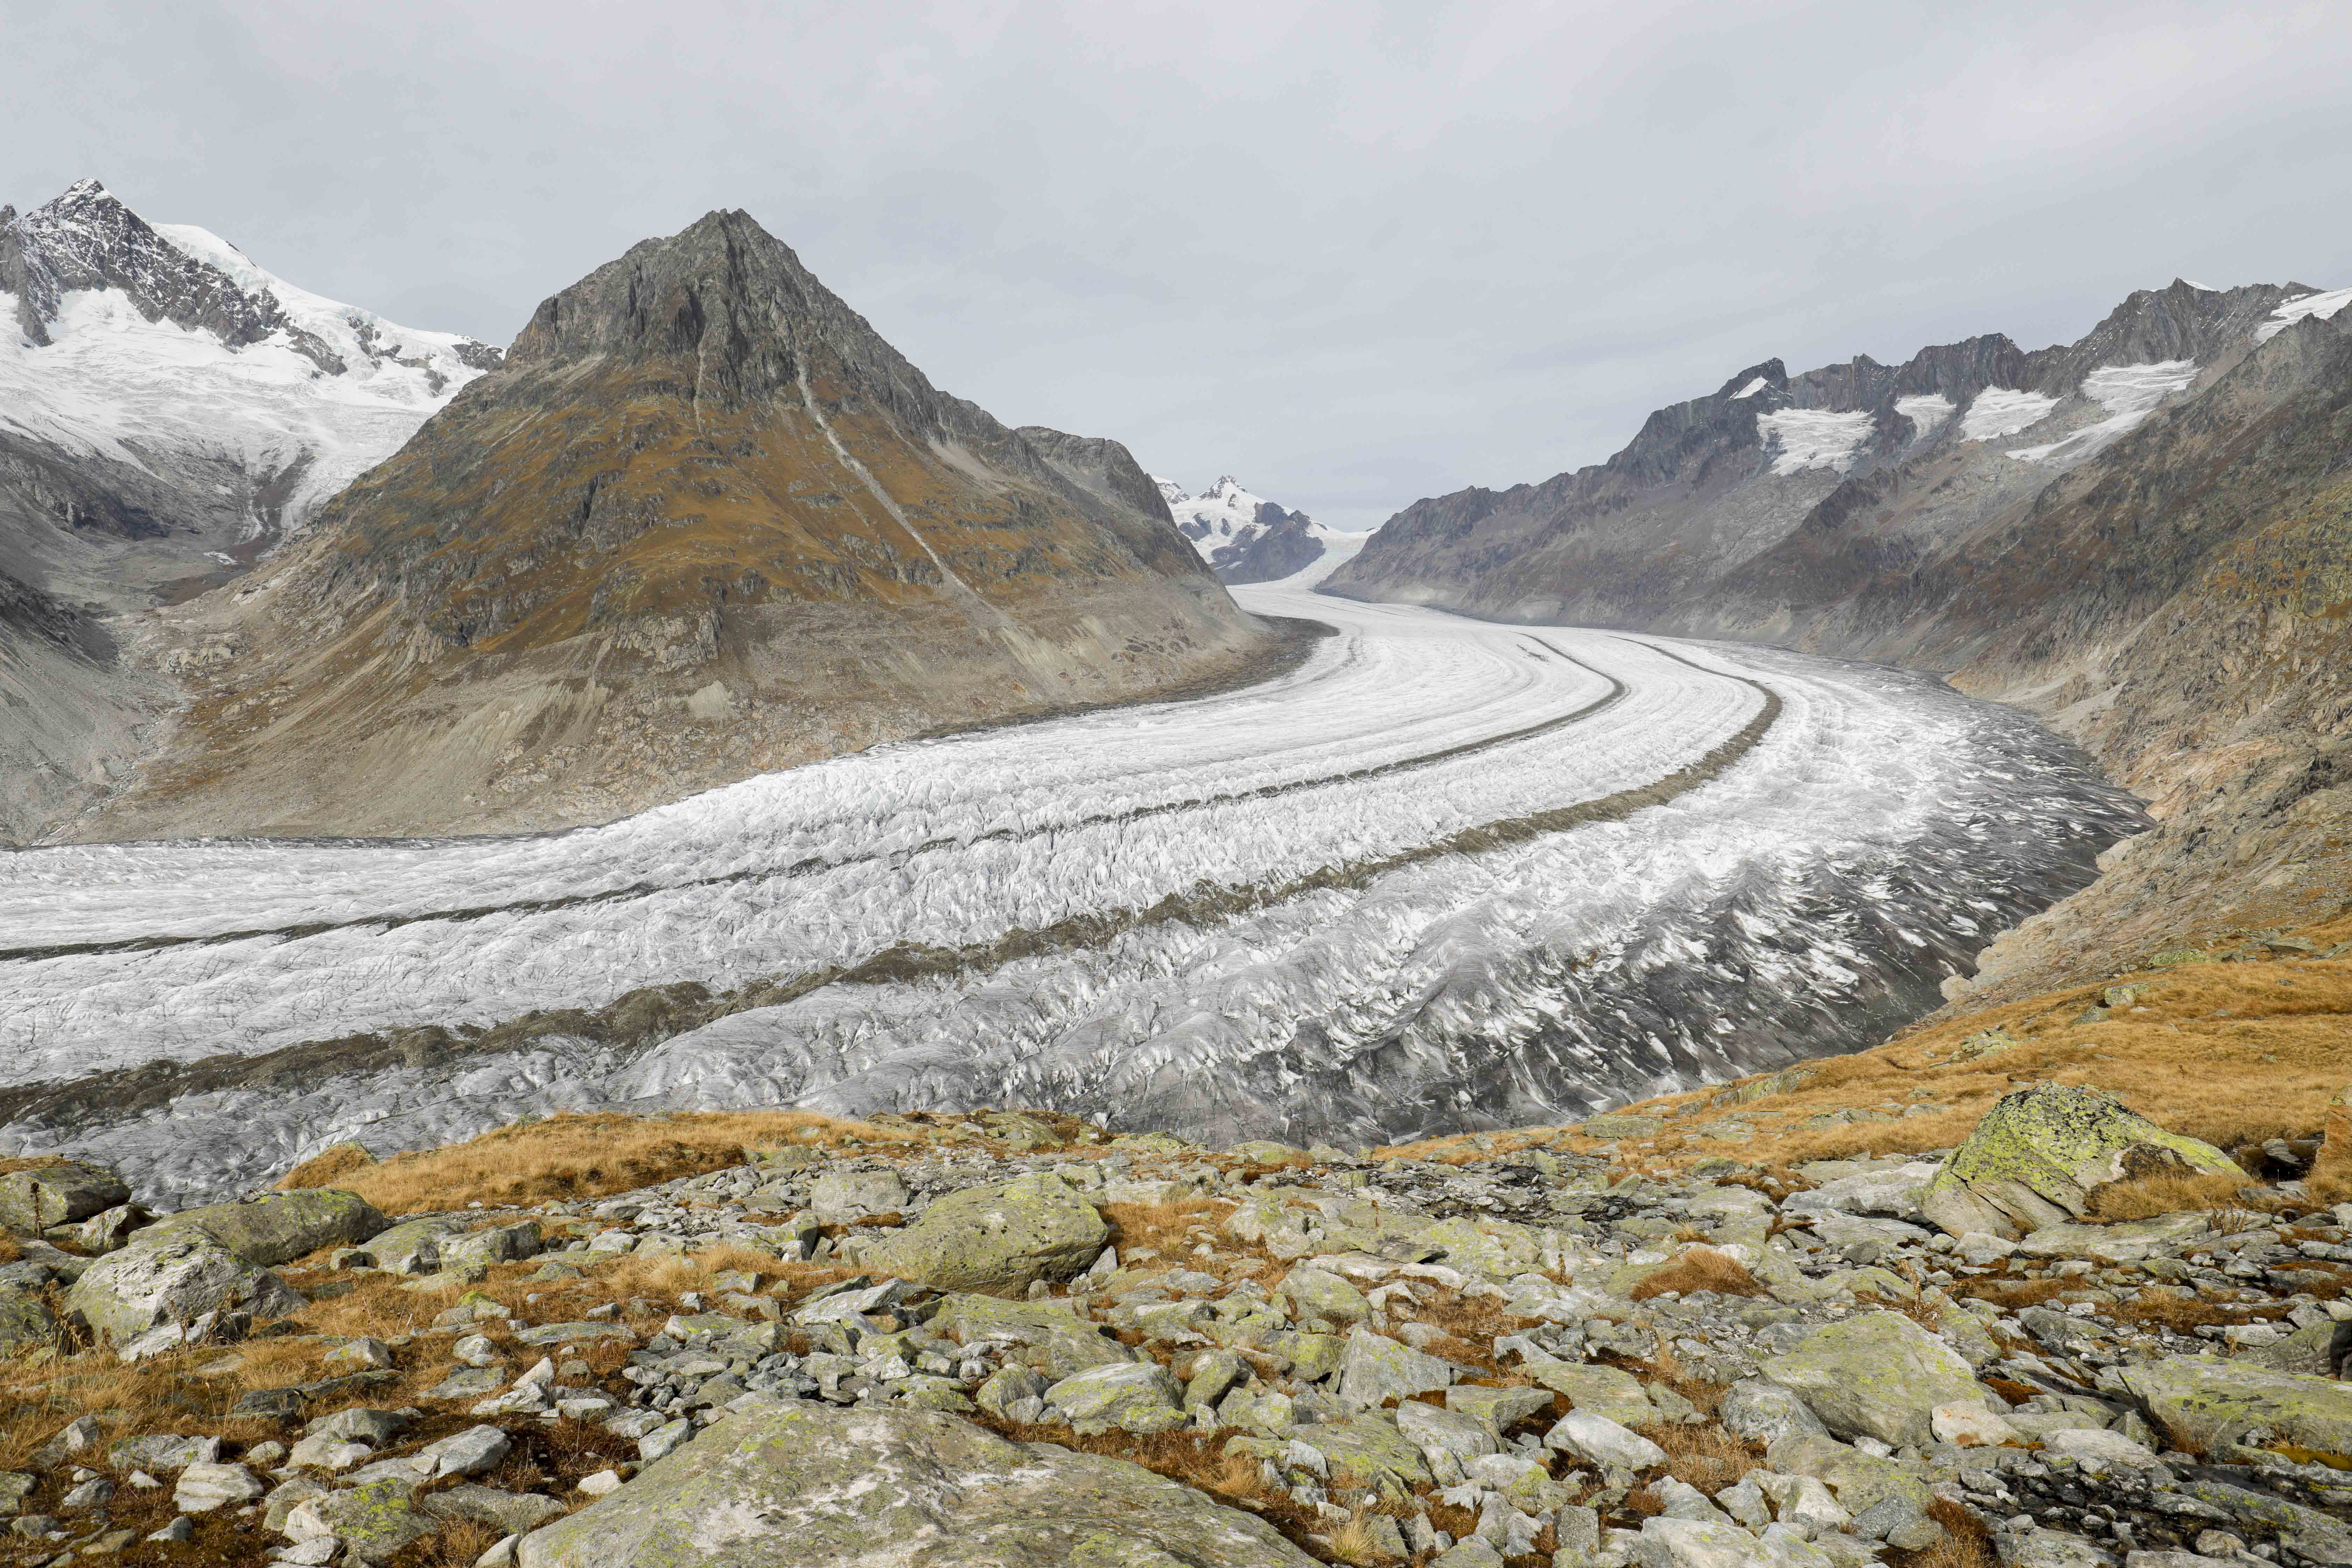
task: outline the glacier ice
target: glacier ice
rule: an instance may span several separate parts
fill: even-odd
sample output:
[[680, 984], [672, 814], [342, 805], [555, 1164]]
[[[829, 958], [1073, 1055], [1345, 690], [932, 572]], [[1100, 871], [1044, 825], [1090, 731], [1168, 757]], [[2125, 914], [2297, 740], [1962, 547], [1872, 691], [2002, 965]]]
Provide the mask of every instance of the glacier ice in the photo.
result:
[[[1634, 1096], [1864, 1044], [1927, 1007], [1995, 931], [2090, 879], [2095, 852], [2140, 823], [2135, 805], [2024, 718], [1911, 674], [1762, 649], [1560, 627], [1506, 626], [1314, 595], [1297, 580], [1235, 590], [1246, 607], [1338, 628], [1294, 673], [1226, 695], [896, 744], [733, 784], [604, 826], [540, 836], [438, 841], [205, 841], [19, 850], [0, 858], [0, 1091], [16, 1146], [112, 1157], [167, 1202], [234, 1191], [344, 1137], [389, 1152], [553, 1109], [800, 1105], [851, 1111], [1025, 1102], [1207, 1136], [1375, 1138], [1569, 1118]], [[561, 1020], [683, 982], [709, 999], [688, 1026], [624, 1037]], [[453, 1031], [454, 1050], [342, 1073], [320, 1044], [434, 1025]], [[209, 1064], [199, 1088], [121, 1109], [105, 1087], [152, 1064]], [[252, 1081], [216, 1068], [263, 1057]]]

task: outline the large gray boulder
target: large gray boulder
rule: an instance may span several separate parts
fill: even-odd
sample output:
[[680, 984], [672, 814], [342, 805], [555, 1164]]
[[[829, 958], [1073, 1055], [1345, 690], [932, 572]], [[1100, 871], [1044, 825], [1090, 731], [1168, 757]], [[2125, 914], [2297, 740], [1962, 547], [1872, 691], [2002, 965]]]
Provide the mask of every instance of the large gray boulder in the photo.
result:
[[938, 1199], [917, 1222], [865, 1251], [862, 1266], [940, 1289], [994, 1292], [1018, 1292], [1037, 1279], [1066, 1280], [1091, 1266], [1108, 1240], [1108, 1229], [1096, 1209], [1056, 1175], [1033, 1174], [1004, 1184], [971, 1189]]
[[2269, 1369], [2242, 1361], [2177, 1356], [2119, 1370], [2124, 1385], [2144, 1405], [2149, 1417], [2175, 1447], [2227, 1462], [2248, 1462], [2264, 1449], [2289, 1447], [2352, 1459], [2352, 1386], [2328, 1378]]
[[1124, 1568], [1181, 1563], [1192, 1568], [1308, 1568], [1312, 1562], [1264, 1521], [1126, 1461], [1040, 1444], [1013, 1444], [954, 1417], [926, 1412], [869, 1407], [848, 1409], [758, 1395], [738, 1402], [728, 1416], [590, 1507], [521, 1539], [519, 1568], [992, 1568], [1007, 1563]]
[[2223, 1152], [2195, 1139], [2168, 1131], [2101, 1090], [2040, 1083], [2005, 1095], [1985, 1116], [1919, 1196], [1922, 1215], [1954, 1236], [1979, 1233], [2014, 1240], [2036, 1230], [2084, 1218], [2102, 1188], [2157, 1175], [2204, 1173], [2251, 1180]]
[[1848, 1438], [1865, 1435], [1891, 1444], [1927, 1447], [1934, 1441], [1930, 1418], [1936, 1406], [1950, 1404], [1982, 1404], [1985, 1397], [1967, 1362], [1948, 1346], [1903, 1314], [1884, 1310], [1861, 1313], [1814, 1331], [1788, 1353], [1761, 1363], [1761, 1376], [1797, 1395], [1831, 1432]]
[[123, 1348], [159, 1331], [174, 1331], [167, 1339], [199, 1338], [216, 1313], [242, 1311], [258, 1322], [290, 1316], [307, 1303], [273, 1273], [242, 1259], [207, 1234], [188, 1233], [150, 1240], [142, 1232], [135, 1244], [90, 1264], [65, 1298], [68, 1315], [102, 1342]]
[[323, 1247], [363, 1243], [386, 1228], [386, 1218], [354, 1193], [334, 1189], [309, 1189], [262, 1194], [233, 1202], [202, 1206], [165, 1216], [136, 1236], [140, 1246], [195, 1232], [206, 1235], [241, 1259], [267, 1268], [290, 1262]]
[[130, 1188], [115, 1172], [100, 1165], [80, 1162], [65, 1162], [0, 1175], [0, 1226], [21, 1236], [37, 1236], [54, 1226], [72, 1224], [130, 1202]]

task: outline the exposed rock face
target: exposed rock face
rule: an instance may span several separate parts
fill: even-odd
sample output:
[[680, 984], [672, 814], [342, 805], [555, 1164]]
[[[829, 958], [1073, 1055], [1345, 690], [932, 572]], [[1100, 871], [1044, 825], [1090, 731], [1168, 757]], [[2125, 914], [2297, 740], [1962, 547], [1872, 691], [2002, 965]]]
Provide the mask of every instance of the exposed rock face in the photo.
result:
[[897, 1410], [835, 1411], [813, 1404], [761, 1397], [737, 1406], [724, 1422], [582, 1512], [524, 1538], [518, 1557], [523, 1568], [647, 1568], [659, 1564], [741, 1568], [775, 1563], [936, 1568], [1008, 1563], [1187, 1563], [1198, 1568], [1303, 1568], [1312, 1561], [1264, 1522], [1122, 1460], [1071, 1452], [1047, 1444], [1012, 1444], [948, 1415]]
[[[148, 224], [95, 181], [84, 181], [29, 214], [0, 207], [0, 842], [31, 838], [122, 780], [154, 744], [176, 696], [168, 679], [125, 656], [137, 643], [120, 617], [231, 580], [306, 521], [330, 494], [393, 451], [463, 383], [498, 363], [499, 351], [454, 334], [420, 331], [287, 286], [205, 229]], [[197, 649], [197, 659], [233, 658], [235, 648]]]
[[181, 1235], [201, 1234], [221, 1244], [245, 1261], [268, 1267], [288, 1262], [329, 1245], [363, 1243], [385, 1228], [384, 1216], [352, 1193], [330, 1188], [261, 1194], [235, 1202], [206, 1205], [176, 1213], [141, 1233], [142, 1244]]
[[394, 458], [342, 493], [251, 595], [201, 600], [176, 622], [184, 642], [230, 637], [254, 651], [194, 712], [166, 760], [86, 836], [228, 830], [508, 828], [606, 819], [709, 785], [896, 736], [1240, 675], [1270, 647], [1143, 495], [1134, 462], [1113, 444], [1048, 434], [1055, 460], [971, 404], [940, 392], [743, 213], [714, 213], [676, 237], [648, 241], [542, 304], [498, 371], [476, 384]]
[[2225, 1153], [2198, 1140], [2168, 1131], [2098, 1090], [2042, 1083], [2003, 1096], [1923, 1191], [1919, 1202], [1922, 1214], [1951, 1235], [1985, 1234], [2010, 1239], [2084, 1216], [2103, 1187], [2153, 1175], [2197, 1173], [2250, 1179]]
[[2045, 989], [2219, 926], [2292, 923], [2336, 894], [2321, 868], [2329, 835], [2352, 807], [2339, 751], [2352, 716], [2330, 674], [2343, 658], [2343, 517], [2352, 481], [2337, 466], [2352, 425], [2352, 321], [2286, 305], [2312, 291], [2297, 284], [2213, 291], [2181, 283], [2132, 296], [2080, 343], [2027, 353], [1997, 335], [1926, 351], [1897, 368], [1863, 359], [1790, 378], [1777, 361], [1745, 369], [1711, 395], [1661, 411], [1608, 463], [1507, 491], [1469, 490], [1408, 507], [1324, 584], [1328, 593], [1445, 605], [1478, 615], [1731, 637], [1944, 670], [1971, 694], [2025, 704], [2092, 749], [2117, 781], [2153, 799], [2160, 830], [2111, 854], [2106, 880], [1988, 952], [1979, 1002]]

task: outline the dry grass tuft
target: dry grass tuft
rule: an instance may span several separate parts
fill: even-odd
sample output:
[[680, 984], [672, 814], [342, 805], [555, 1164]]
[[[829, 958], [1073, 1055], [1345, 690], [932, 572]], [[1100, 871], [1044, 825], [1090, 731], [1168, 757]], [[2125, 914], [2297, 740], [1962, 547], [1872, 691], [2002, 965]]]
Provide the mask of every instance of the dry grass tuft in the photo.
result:
[[1686, 1295], [1706, 1289], [1718, 1294], [1759, 1297], [1769, 1293], [1737, 1258], [1710, 1247], [1694, 1245], [1665, 1267], [1645, 1277], [1631, 1293], [1631, 1300], [1641, 1300], [1669, 1293]]
[[509, 1125], [465, 1142], [363, 1163], [331, 1149], [281, 1180], [280, 1186], [339, 1185], [356, 1192], [389, 1215], [452, 1210], [474, 1201], [517, 1205], [602, 1196], [740, 1164], [747, 1150], [795, 1146], [895, 1145], [916, 1141], [918, 1131], [796, 1111], [689, 1113], [644, 1118], [614, 1113], [568, 1114]]
[[2090, 1205], [2090, 1218], [2118, 1221], [2210, 1209], [2234, 1203], [2245, 1179], [2219, 1174], [2182, 1173], [2154, 1175], [2134, 1182], [2116, 1184], [2095, 1192]]
[[1710, 1495], [1735, 1483], [1761, 1463], [1761, 1452], [1712, 1423], [1701, 1426], [1672, 1425], [1647, 1428], [1644, 1434], [1666, 1451], [1668, 1473]]
[[1929, 1504], [1928, 1515], [1947, 1531], [1943, 1540], [1934, 1546], [1915, 1553], [1890, 1549], [1889, 1561], [1897, 1568], [1993, 1568], [1997, 1559], [1987, 1529], [1970, 1511], [1940, 1497]]

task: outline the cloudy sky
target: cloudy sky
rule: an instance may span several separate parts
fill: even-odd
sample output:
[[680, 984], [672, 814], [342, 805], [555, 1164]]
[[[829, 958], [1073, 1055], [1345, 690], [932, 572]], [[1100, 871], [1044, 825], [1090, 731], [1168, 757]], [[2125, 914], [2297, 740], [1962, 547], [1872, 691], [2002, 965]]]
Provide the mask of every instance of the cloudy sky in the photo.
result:
[[846, 4], [817, 5], [222, 3], [120, 5], [0, 0], [13, 65], [0, 109], [0, 201], [30, 205], [95, 174], [152, 221], [204, 224], [290, 280], [411, 322], [508, 341], [538, 300], [635, 242], [722, 205], [747, 208], [935, 379], [1008, 420], [1120, 437], [1149, 467], [1200, 489], [1222, 472], [1343, 526], [1368, 527], [1422, 494], [1534, 479], [1607, 456], [1654, 405], [1708, 392], [1739, 366], [1776, 354], [1796, 368], [2000, 330], [2031, 347], [2079, 336], [2127, 291], [2169, 281], [2352, 283], [2352, 15], [2342, 5], [1867, 4], [1235, 5]]

